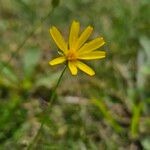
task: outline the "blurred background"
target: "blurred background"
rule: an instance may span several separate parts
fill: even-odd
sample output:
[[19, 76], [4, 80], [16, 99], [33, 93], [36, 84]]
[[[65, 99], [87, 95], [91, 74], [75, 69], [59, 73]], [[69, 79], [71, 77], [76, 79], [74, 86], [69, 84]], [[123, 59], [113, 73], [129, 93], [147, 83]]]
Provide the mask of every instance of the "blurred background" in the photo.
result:
[[[132, 150], [150, 150], [150, 48], [150, 24], [149, 20], [150, 12], [150, 0], [57, 0], [0, 0], [0, 150], [9, 150], [26, 149], [33, 139], [39, 129], [41, 120], [46, 117], [46, 122], [38, 139], [32, 149], [51, 150], [59, 150], [63, 149], [70, 150]], [[52, 24], [59, 28], [67, 40], [68, 36], [70, 25], [73, 20], [78, 20], [81, 24], [82, 29], [89, 25], [95, 26], [91, 39], [100, 35], [105, 38], [106, 44], [101, 50], [107, 50], [107, 58], [96, 61], [91, 61], [90, 64], [96, 72], [95, 77], [90, 77], [80, 71], [77, 77], [71, 76], [69, 71], [65, 72], [63, 79], [57, 91], [56, 97], [49, 113], [45, 115], [43, 112], [50, 98], [52, 90], [64, 66], [60, 66], [52, 67], [48, 65], [48, 61], [57, 56], [57, 48], [49, 34], [49, 29]]]

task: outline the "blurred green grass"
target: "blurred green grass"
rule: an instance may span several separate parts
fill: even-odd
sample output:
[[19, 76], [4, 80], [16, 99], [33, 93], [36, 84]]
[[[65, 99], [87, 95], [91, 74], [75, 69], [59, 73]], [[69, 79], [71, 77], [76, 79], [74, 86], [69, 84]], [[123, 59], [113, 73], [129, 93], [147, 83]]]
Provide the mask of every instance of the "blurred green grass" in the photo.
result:
[[[101, 49], [107, 50], [107, 58], [103, 60], [90, 63], [96, 71], [96, 75], [92, 78], [81, 73], [76, 77], [72, 77], [67, 71], [57, 92], [57, 96], [54, 103], [50, 114], [46, 115], [47, 119], [46, 124], [40, 137], [34, 147], [34, 149], [90, 149], [94, 150], [101, 149], [123, 149], [141, 149], [150, 150], [150, 87], [150, 32], [149, 28], [150, 24], [148, 17], [150, 15], [149, 0], [126, 0], [122, 1], [118, 0], [65, 0], [61, 0], [59, 4], [45, 21], [41, 24], [42, 18], [46, 16], [53, 6], [56, 6], [59, 1], [41, 0], [32, 1], [28, 0], [0, 0], [0, 68], [3, 68], [0, 72], [0, 149], [26, 149], [27, 145], [31, 142], [39, 127], [43, 116], [43, 110], [51, 95], [51, 91], [63, 67], [59, 66], [53, 68], [48, 65], [48, 61], [55, 56], [56, 48], [48, 32], [50, 25], [56, 25], [67, 39], [70, 24], [74, 19], [80, 21], [83, 28], [90, 24], [94, 27], [94, 33], [92, 38], [99, 35], [104, 37], [106, 41], [106, 46]], [[16, 54], [16, 49], [33, 30], [36, 31], [28, 39]], [[7, 66], [3, 67], [15, 52], [15, 55]]]

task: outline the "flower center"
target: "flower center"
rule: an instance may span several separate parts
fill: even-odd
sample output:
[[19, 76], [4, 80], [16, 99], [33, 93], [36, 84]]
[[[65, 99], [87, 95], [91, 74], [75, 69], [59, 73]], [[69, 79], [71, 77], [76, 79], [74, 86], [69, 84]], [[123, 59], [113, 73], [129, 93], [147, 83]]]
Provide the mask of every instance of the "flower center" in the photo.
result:
[[70, 50], [67, 55], [67, 59], [70, 60], [76, 60], [77, 58], [76, 53], [75, 52]]

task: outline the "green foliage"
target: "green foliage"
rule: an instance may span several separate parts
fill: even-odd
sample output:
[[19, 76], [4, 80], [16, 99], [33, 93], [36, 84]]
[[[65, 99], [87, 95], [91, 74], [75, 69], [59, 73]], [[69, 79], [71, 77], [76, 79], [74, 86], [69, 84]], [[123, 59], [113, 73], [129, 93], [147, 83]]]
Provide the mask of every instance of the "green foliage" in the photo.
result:
[[122, 129], [119, 125], [111, 115], [109, 112], [109, 111], [106, 107], [102, 100], [93, 99], [92, 101], [94, 104], [95, 105], [99, 108], [103, 115], [103, 116], [108, 122], [116, 131], [117, 132], [121, 132], [122, 130]]
[[29, 50], [28, 48], [22, 58], [23, 68], [24, 76], [27, 77], [31, 78], [31, 77], [34, 72], [33, 72], [35, 68], [35, 67], [37, 64], [40, 58], [42, 52], [41, 49], [37, 48], [29, 48]]
[[142, 140], [142, 144], [145, 150], [149, 150], [150, 148], [150, 137], [148, 137]]
[[139, 104], [138, 105], [133, 107], [133, 114], [131, 122], [131, 137], [134, 138], [132, 139], [137, 138], [138, 134], [139, 123], [140, 121], [141, 111], [143, 107], [143, 104], [141, 103]]
[[[0, 111], [1, 115], [0, 122], [0, 142], [8, 141], [6, 140], [9, 138], [11, 139], [14, 135], [25, 120], [26, 115], [26, 111], [21, 106], [21, 102], [19, 98], [15, 96], [14, 95], [11, 99], [11, 103], [10, 101], [6, 101], [3, 103], [1, 103], [0, 107], [1, 107]], [[2, 99], [1, 100], [2, 102]]]
[[52, 0], [52, 5], [54, 8], [58, 6], [60, 2], [60, 0]]
[[[34, 1], [28, 0], [0, 0], [0, 116], [0, 149], [25, 149], [33, 139], [40, 126], [41, 120], [46, 119], [46, 123], [41, 133], [39, 138], [35, 144], [33, 149], [69, 149], [73, 150], [82, 149], [96, 150], [100, 149], [104, 150], [129, 149], [142, 149], [149, 150], [150, 132], [150, 71], [150, 32], [149, 27], [150, 25], [148, 17], [150, 13], [149, 4], [149, 0], [126, 0], [122, 1], [118, 0], [66, 0], [62, 1], [58, 0], [38, 0]], [[88, 25], [94, 26], [94, 31], [92, 37], [103, 36], [106, 41], [106, 46], [100, 49], [107, 51], [107, 58], [99, 61], [91, 62], [92, 67], [95, 69], [97, 75], [92, 78], [80, 73], [77, 77], [72, 77], [67, 70], [57, 92], [57, 96], [48, 114], [43, 114], [51, 95], [51, 92], [58, 78], [63, 67], [49, 67], [48, 62], [55, 54], [55, 46], [49, 34], [49, 27], [56, 24], [67, 40], [69, 26], [73, 19], [81, 22], [82, 29]]]

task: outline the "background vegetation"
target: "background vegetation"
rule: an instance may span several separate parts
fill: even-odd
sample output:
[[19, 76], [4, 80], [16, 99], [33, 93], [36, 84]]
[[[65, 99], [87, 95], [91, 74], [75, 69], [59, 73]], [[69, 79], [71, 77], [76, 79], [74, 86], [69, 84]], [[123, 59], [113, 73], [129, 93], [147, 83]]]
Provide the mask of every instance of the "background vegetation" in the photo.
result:
[[[54, 0], [0, 0], [0, 150], [7, 150], [26, 149], [33, 139], [38, 130], [43, 117], [48, 117], [45, 125], [39, 138], [34, 145], [33, 149], [58, 150], [64, 149], [73, 150], [118, 150], [124, 150], [128, 149], [135, 150], [141, 149], [150, 150], [150, 48], [150, 25], [149, 21], [150, 11], [149, 7], [150, 5], [149, 0], [60, 0], [62, 1]], [[95, 69], [97, 75], [91, 78], [80, 72], [77, 77], [71, 76], [69, 71], [66, 72], [60, 85], [56, 97], [49, 114], [45, 116], [43, 112], [50, 97], [52, 90], [63, 67], [62, 66], [52, 67], [48, 66], [48, 61], [56, 55], [56, 47], [49, 34], [48, 30], [51, 25], [56, 25], [67, 39], [70, 24], [74, 19], [80, 21], [83, 29], [89, 24], [94, 26], [94, 33], [92, 38], [99, 35], [103, 36], [107, 42], [106, 46], [101, 49], [107, 50], [107, 58], [100, 61], [92, 61], [90, 65]]]

